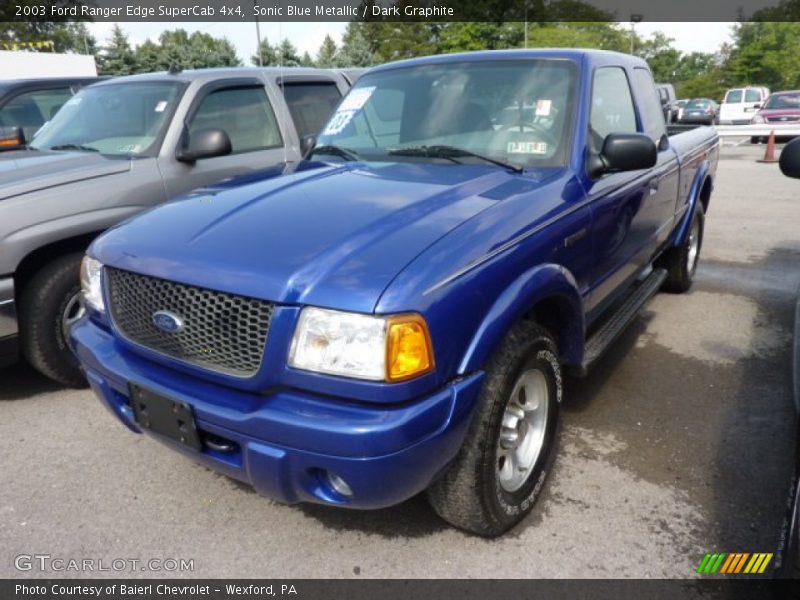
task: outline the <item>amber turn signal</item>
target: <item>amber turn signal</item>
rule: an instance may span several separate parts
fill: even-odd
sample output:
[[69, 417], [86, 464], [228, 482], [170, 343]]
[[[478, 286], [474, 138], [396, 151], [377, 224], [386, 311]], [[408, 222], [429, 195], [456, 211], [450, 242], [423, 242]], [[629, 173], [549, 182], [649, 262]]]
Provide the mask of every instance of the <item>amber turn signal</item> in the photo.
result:
[[434, 368], [434, 359], [431, 340], [427, 325], [423, 317], [415, 314], [393, 316], [387, 322], [386, 373], [386, 380], [392, 382], [402, 381], [421, 375], [430, 371]]

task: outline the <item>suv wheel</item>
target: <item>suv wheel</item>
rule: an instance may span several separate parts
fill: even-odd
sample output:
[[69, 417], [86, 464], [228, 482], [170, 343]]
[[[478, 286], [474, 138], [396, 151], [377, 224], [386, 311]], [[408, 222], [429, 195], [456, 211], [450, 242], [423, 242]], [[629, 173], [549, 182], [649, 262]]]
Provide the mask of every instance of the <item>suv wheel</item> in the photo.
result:
[[20, 300], [20, 339], [22, 353], [29, 363], [42, 374], [62, 384], [73, 387], [84, 387], [87, 383], [81, 371], [77, 360], [67, 343], [69, 329], [84, 313], [79, 298], [80, 291], [79, 276], [82, 253], [75, 253], [58, 258], [37, 271], [24, 288]]

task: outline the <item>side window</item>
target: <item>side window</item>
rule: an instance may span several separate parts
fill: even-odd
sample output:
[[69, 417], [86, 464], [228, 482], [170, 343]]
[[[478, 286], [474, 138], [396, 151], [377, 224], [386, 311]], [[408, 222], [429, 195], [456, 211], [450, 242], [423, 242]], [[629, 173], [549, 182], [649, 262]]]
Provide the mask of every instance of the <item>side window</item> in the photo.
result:
[[15, 126], [22, 127], [27, 141], [31, 140], [36, 131], [47, 121], [51, 119], [56, 113], [71, 97], [72, 93], [69, 87], [35, 91], [23, 93], [11, 99], [0, 111], [0, 124], [4, 126]]
[[238, 153], [278, 147], [282, 145], [281, 134], [272, 108], [263, 87], [222, 88], [209, 94], [202, 100], [189, 125], [189, 135], [204, 129], [223, 129], [231, 139], [233, 153]]
[[297, 83], [287, 83], [283, 87], [284, 97], [300, 138], [310, 135], [318, 135], [321, 131], [341, 99], [342, 96], [335, 83]]
[[762, 99], [760, 90], [754, 89], [747, 89], [745, 92], [745, 102], [760, 102]]
[[634, 69], [636, 87], [641, 103], [641, 111], [645, 126], [645, 133], [654, 140], [657, 144], [666, 132], [664, 113], [650, 72], [647, 69], [639, 68]]
[[630, 88], [624, 69], [617, 67], [604, 67], [596, 70], [594, 76], [590, 122], [593, 150], [599, 151], [606, 136], [611, 133], [637, 133], [637, 127], [634, 106]]

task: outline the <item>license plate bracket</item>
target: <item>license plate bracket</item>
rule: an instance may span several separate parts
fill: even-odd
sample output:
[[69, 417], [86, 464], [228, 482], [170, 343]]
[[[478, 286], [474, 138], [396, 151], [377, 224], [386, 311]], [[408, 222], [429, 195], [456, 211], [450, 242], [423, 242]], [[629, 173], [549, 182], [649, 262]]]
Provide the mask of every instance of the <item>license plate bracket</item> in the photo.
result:
[[188, 403], [166, 397], [131, 382], [129, 386], [131, 401], [136, 422], [145, 430], [153, 432], [176, 442], [186, 447], [196, 451], [202, 450], [202, 442], [197, 430], [193, 412], [191, 407]]

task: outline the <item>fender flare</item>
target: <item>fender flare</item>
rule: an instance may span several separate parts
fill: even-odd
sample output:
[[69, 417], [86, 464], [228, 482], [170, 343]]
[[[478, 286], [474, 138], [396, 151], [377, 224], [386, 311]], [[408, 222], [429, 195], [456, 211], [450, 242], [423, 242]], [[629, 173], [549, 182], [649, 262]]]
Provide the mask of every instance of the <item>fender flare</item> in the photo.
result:
[[509, 330], [538, 304], [547, 300], [555, 300], [564, 312], [559, 321], [563, 326], [553, 333], [559, 340], [559, 350], [562, 362], [569, 365], [580, 364], [583, 358], [585, 333], [585, 320], [583, 300], [573, 275], [562, 266], [549, 263], [534, 267], [522, 274], [498, 296], [476, 331], [459, 365], [458, 373], [462, 375], [479, 369], [485, 365]]
[[706, 158], [700, 166], [696, 174], [690, 191], [687, 211], [685, 212], [679, 225], [676, 229], [671, 246], [678, 247], [683, 245], [689, 232], [690, 227], [696, 206], [700, 199], [701, 194], [706, 182], [709, 177], [710, 163]]

